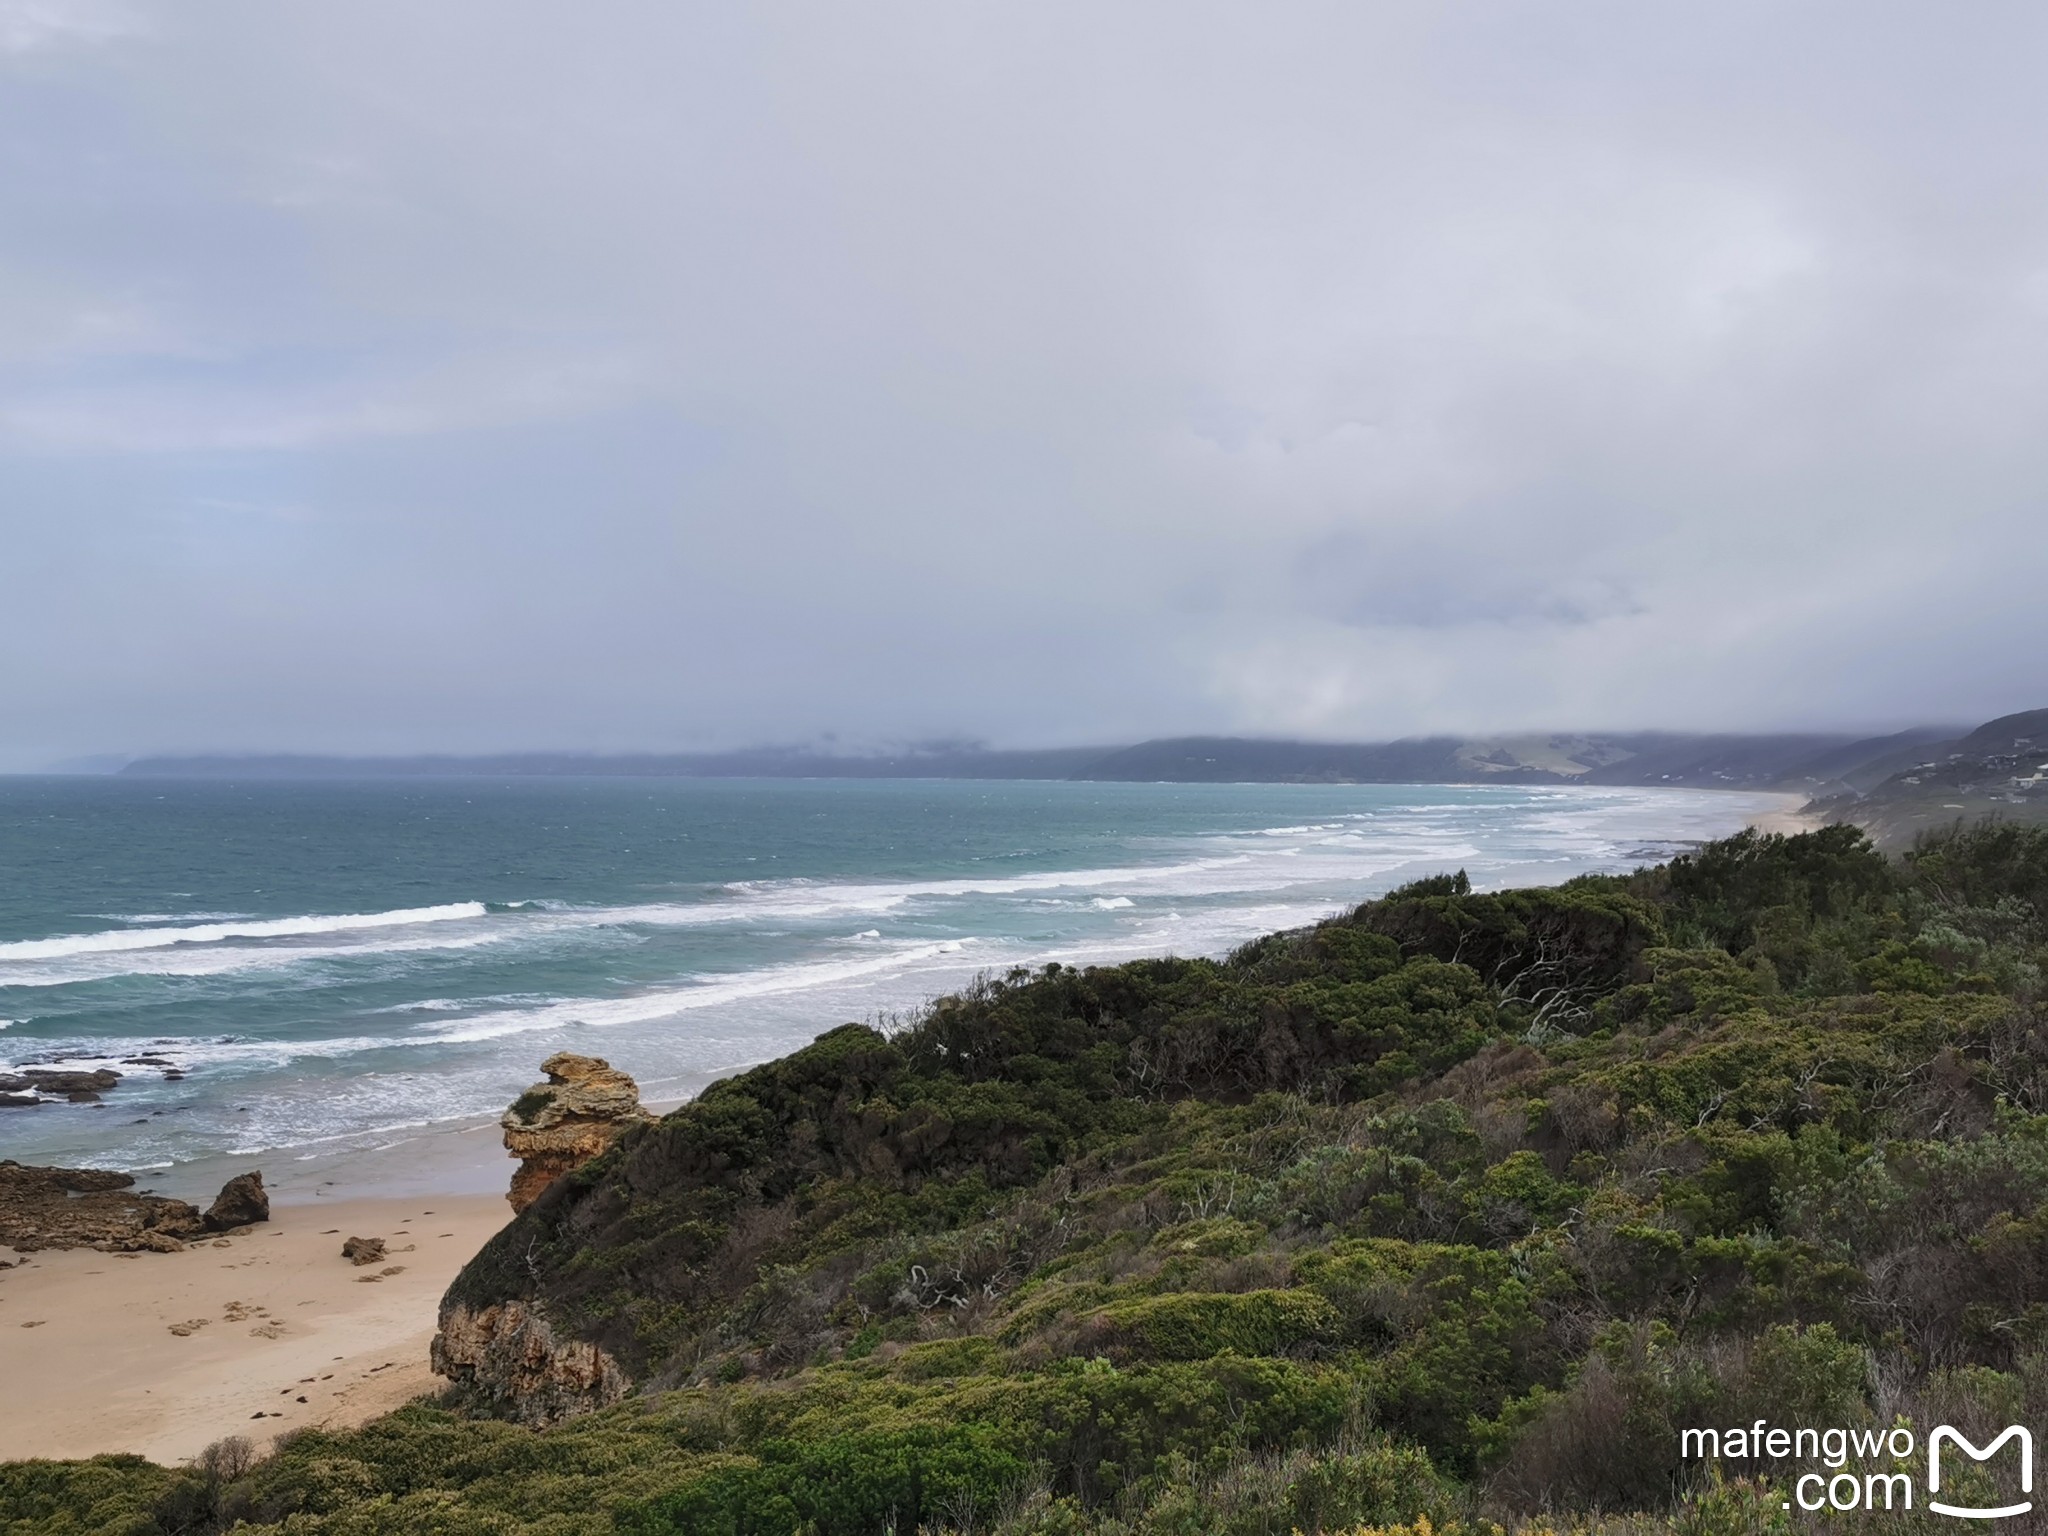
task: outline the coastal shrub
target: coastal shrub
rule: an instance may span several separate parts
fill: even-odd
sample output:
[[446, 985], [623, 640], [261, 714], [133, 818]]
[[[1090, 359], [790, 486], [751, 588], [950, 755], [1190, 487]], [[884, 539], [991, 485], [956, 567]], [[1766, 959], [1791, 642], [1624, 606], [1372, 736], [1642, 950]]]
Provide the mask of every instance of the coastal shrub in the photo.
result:
[[976, 1512], [993, 1510], [1022, 1483], [1027, 1466], [989, 1426], [963, 1425], [945, 1429], [918, 1429], [889, 1434], [849, 1434], [799, 1442], [779, 1440], [763, 1443], [754, 1462], [724, 1467], [644, 1506], [619, 1512], [618, 1529], [637, 1536], [798, 1536], [863, 1536], [887, 1529], [914, 1531], [928, 1525], [971, 1526]]
[[1331, 1329], [1336, 1311], [1320, 1294], [1304, 1290], [1261, 1290], [1238, 1294], [1173, 1293], [1118, 1302], [1097, 1311], [1088, 1319], [1090, 1339], [1098, 1340], [1112, 1353], [1132, 1353], [1159, 1360], [1198, 1360], [1226, 1354], [1285, 1355]]
[[1292, 1532], [1319, 1533], [1368, 1522], [1424, 1519], [1456, 1507], [1457, 1495], [1421, 1451], [1376, 1437], [1360, 1437], [1324, 1451], [1251, 1454], [1234, 1457], [1222, 1469], [1205, 1473], [1182, 1461], [1164, 1468], [1161, 1492], [1129, 1526], [1132, 1536], [1288, 1536]]
[[154, 1536], [179, 1527], [162, 1524], [157, 1517], [158, 1507], [191, 1504], [199, 1518], [207, 1515], [205, 1480], [201, 1475], [163, 1467], [135, 1455], [107, 1455], [73, 1462], [43, 1460], [0, 1462], [0, 1532], [7, 1536]]

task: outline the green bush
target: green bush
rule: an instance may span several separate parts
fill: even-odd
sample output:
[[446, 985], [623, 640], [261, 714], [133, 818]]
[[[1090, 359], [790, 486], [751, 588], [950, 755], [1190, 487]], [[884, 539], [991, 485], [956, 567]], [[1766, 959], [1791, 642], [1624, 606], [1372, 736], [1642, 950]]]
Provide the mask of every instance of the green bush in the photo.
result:
[[1173, 1293], [1121, 1301], [1096, 1311], [1090, 1320], [1111, 1347], [1159, 1360], [1201, 1360], [1224, 1354], [1275, 1355], [1288, 1353], [1333, 1329], [1336, 1311], [1322, 1296], [1307, 1290], [1263, 1290], [1239, 1294]]
[[642, 1507], [620, 1512], [619, 1529], [634, 1536], [771, 1536], [863, 1536], [889, 1529], [915, 1531], [925, 1524], [970, 1522], [976, 1511], [991, 1511], [1024, 1480], [1027, 1465], [987, 1426], [965, 1425], [947, 1429], [915, 1429], [891, 1434], [857, 1433], [801, 1442], [774, 1440], [763, 1443], [753, 1464], [724, 1467]]

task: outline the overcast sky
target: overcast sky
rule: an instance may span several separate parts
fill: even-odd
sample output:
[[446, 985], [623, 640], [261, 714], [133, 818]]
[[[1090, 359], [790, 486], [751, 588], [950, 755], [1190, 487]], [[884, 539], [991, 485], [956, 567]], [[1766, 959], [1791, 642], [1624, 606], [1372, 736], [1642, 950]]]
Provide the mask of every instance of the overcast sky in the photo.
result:
[[2048, 9], [2037, 4], [1237, 3], [781, 4], [0, 0], [0, 766], [161, 750], [672, 749], [778, 741], [1102, 742], [1197, 730], [1376, 738], [1444, 728], [1872, 726], [1980, 718], [2048, 700]]

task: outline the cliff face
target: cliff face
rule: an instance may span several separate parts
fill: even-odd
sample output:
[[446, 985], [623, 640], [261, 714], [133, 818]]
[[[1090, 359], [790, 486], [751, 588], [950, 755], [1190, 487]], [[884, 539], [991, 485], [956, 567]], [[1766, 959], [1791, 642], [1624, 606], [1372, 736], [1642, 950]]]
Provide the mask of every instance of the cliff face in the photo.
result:
[[522, 1160], [507, 1196], [515, 1212], [523, 1212], [560, 1176], [597, 1158], [630, 1126], [651, 1122], [653, 1117], [640, 1107], [636, 1082], [601, 1059], [560, 1052], [542, 1064], [547, 1080], [523, 1093], [501, 1118], [507, 1152]]
[[466, 1390], [472, 1402], [500, 1416], [544, 1428], [578, 1414], [609, 1405], [624, 1396], [630, 1384], [615, 1360], [595, 1344], [560, 1337], [536, 1309], [515, 1301], [478, 1308], [445, 1305], [430, 1353], [434, 1370]]
[[[542, 1427], [616, 1401], [629, 1389], [628, 1377], [603, 1347], [555, 1326], [544, 1298], [501, 1285], [491, 1297], [451, 1293], [444, 1299], [430, 1356], [435, 1370], [462, 1388], [473, 1403], [498, 1415]], [[655, 1117], [640, 1106], [635, 1080], [602, 1059], [561, 1052], [542, 1063], [546, 1080], [523, 1093], [501, 1118], [505, 1147], [519, 1162], [506, 1197], [516, 1213], [526, 1213], [568, 1174], [601, 1157], [629, 1132], [654, 1123]], [[536, 1250], [530, 1241], [507, 1257], [512, 1274], [536, 1275]]]

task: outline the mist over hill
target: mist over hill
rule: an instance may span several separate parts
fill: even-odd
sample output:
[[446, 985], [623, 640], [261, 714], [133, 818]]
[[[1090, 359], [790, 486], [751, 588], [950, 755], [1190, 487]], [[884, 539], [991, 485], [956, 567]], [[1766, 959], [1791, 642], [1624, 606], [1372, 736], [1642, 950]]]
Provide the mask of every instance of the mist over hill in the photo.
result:
[[1567, 783], [1830, 790], [1893, 752], [1961, 737], [1963, 729], [1950, 726], [1866, 741], [1844, 734], [1699, 735], [1657, 732], [1609, 734], [1561, 733], [1485, 737], [1432, 736], [1368, 744], [1224, 736], [1169, 738], [1118, 746], [999, 751], [951, 743], [875, 753], [835, 753], [778, 746], [699, 754], [522, 753], [412, 756], [226, 755], [142, 758], [119, 769], [124, 776], [289, 778], [350, 776], [533, 775], [874, 778], [897, 777], [1045, 779], [1112, 782], [1423, 783]]

